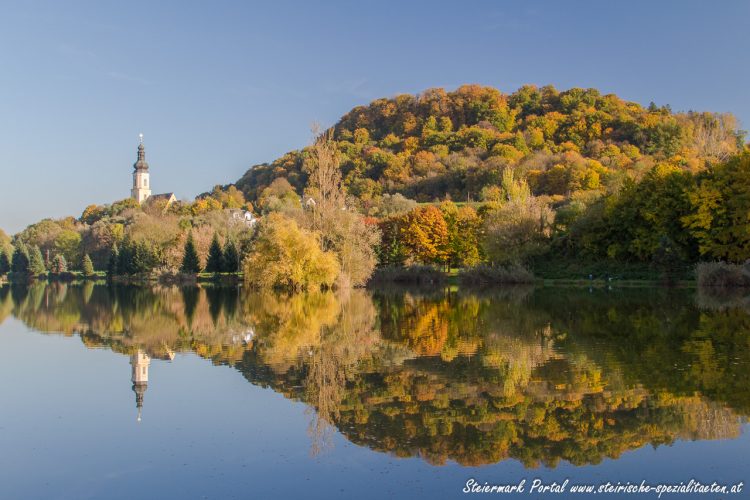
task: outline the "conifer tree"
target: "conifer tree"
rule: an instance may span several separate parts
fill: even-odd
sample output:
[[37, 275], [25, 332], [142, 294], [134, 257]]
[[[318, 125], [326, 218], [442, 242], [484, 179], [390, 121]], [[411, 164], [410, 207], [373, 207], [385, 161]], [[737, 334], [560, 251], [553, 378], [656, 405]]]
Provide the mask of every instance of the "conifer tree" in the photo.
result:
[[67, 272], [67, 262], [63, 254], [56, 254], [51, 263], [50, 268], [50, 272], [55, 275], [60, 274]]
[[223, 264], [222, 268], [223, 272], [232, 273], [236, 273], [239, 269], [239, 258], [240, 260], [239, 252], [236, 245], [233, 240], [228, 240], [225, 246], [223, 254]]
[[0, 275], [7, 274], [10, 270], [11, 266], [10, 263], [10, 259], [5, 250], [0, 247]]
[[110, 278], [118, 275], [119, 253], [120, 255], [119, 249], [117, 243], [114, 243], [112, 248], [108, 262], [107, 270], [107, 274]]
[[90, 256], [86, 253], [82, 260], [82, 271], [85, 276], [92, 276], [96, 273]]
[[23, 242], [19, 241], [16, 247], [12, 257], [11, 270], [15, 273], [24, 274], [28, 273], [29, 261], [29, 256], [27, 248]]
[[134, 257], [134, 246], [132, 240], [126, 236], [118, 255], [117, 268], [118, 274], [125, 275], [130, 275], [135, 274]]
[[29, 256], [28, 273], [34, 276], [38, 276], [46, 273], [47, 270], [44, 261], [42, 254], [38, 246], [34, 245], [29, 249]]
[[146, 241], [140, 241], [133, 243], [132, 258], [132, 274], [147, 273], [151, 272], [158, 265], [158, 256], [152, 247]]
[[185, 246], [185, 250], [181, 267], [181, 271], [185, 273], [199, 273], [201, 270], [200, 260], [194, 243], [192, 231], [188, 236]]
[[205, 270], [206, 272], [215, 273], [222, 272], [224, 261], [224, 254], [218, 238], [218, 234], [214, 233], [210, 248]]

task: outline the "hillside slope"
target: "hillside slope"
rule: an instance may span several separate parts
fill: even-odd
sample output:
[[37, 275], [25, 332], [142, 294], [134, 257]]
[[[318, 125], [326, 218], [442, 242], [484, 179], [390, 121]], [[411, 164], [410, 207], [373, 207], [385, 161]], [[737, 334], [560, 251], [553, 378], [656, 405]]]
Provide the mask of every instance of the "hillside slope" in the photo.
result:
[[[366, 203], [386, 193], [399, 193], [422, 202], [446, 199], [461, 200], [489, 200], [498, 195], [496, 188], [506, 167], [512, 166], [517, 176], [526, 179], [535, 195], [547, 195], [559, 203], [572, 197], [614, 191], [628, 177], [638, 179], [656, 164], [663, 163], [694, 172], [703, 169], [708, 161], [721, 160], [741, 149], [744, 139], [733, 115], [691, 112], [674, 114], [669, 107], [644, 106], [590, 89], [575, 88], [561, 92], [550, 86], [543, 87], [525, 86], [510, 95], [493, 88], [466, 84], [451, 93], [439, 88], [428, 90], [421, 94], [379, 99], [351, 110], [334, 126], [334, 136], [342, 153], [342, 170], [349, 193]], [[265, 188], [276, 178], [285, 177], [300, 194], [306, 180], [303, 164], [305, 150], [291, 151], [272, 163], [252, 166], [236, 184], [250, 201], [256, 202]]]

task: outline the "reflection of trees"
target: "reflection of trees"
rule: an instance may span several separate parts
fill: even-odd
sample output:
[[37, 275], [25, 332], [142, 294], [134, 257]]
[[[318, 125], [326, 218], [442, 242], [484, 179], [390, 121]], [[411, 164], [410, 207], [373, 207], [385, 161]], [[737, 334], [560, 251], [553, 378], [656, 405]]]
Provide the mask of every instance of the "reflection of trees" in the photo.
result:
[[79, 335], [88, 346], [104, 346], [129, 354], [139, 349], [156, 358], [172, 351], [191, 351], [214, 362], [235, 366], [248, 380], [310, 404], [313, 453], [329, 444], [333, 429], [338, 429], [351, 441], [400, 456], [420, 456], [436, 464], [451, 460], [475, 465], [514, 457], [529, 466], [567, 461], [576, 464], [594, 463], [647, 444], [658, 445], [681, 439], [713, 439], [737, 436], [740, 416], [750, 414], [750, 386], [745, 375], [750, 364], [750, 313], [733, 307], [695, 308], [689, 292], [644, 290], [613, 292], [566, 289], [522, 289], [497, 293], [467, 294], [446, 289], [430, 293], [381, 291], [372, 296], [363, 291], [282, 295], [216, 287], [178, 289], [34, 284], [0, 288], [0, 321], [7, 310], [37, 330]]

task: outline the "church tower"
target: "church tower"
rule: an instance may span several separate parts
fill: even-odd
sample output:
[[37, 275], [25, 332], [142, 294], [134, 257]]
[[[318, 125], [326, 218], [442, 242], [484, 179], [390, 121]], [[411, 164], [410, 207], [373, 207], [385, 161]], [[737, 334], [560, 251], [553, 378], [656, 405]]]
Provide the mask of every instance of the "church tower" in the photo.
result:
[[151, 196], [149, 173], [149, 166], [145, 159], [145, 149], [143, 143], [143, 134], [140, 134], [140, 143], [138, 147], [138, 154], [136, 163], [134, 164], [133, 181], [133, 186], [131, 192], [131, 197], [136, 200], [139, 204], [142, 203]]
[[132, 389], [136, 395], [136, 404], [138, 411], [137, 421], [141, 422], [141, 416], [145, 392], [148, 386], [148, 374], [150, 362], [150, 358], [147, 354], [140, 350], [131, 356], [130, 363], [132, 366], [132, 374], [131, 379], [133, 384]]

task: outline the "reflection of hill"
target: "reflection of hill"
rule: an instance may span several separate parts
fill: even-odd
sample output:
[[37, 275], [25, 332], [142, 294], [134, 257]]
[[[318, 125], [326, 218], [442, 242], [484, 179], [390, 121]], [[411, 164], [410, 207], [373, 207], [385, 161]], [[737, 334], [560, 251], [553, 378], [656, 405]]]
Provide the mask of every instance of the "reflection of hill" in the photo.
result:
[[452, 460], [471, 465], [515, 458], [530, 466], [568, 461], [575, 464], [595, 463], [645, 445], [670, 443], [677, 439], [717, 439], [737, 436], [741, 417], [750, 413], [750, 385], [745, 374], [750, 363], [750, 317], [746, 311], [729, 307], [699, 312], [688, 292], [633, 291], [615, 292], [551, 289], [526, 289], [478, 295], [444, 291], [429, 293], [369, 293], [279, 295], [210, 287], [188, 289], [50, 285], [38, 284], [28, 287], [0, 288], [0, 321], [7, 310], [37, 330], [79, 335], [89, 347], [105, 346], [130, 355], [141, 350], [152, 357], [164, 357], [175, 351], [192, 351], [217, 363], [234, 365], [251, 383], [269, 387], [316, 409], [310, 429], [315, 449], [325, 446], [334, 427], [354, 442], [401, 456], [417, 455], [437, 464]]

